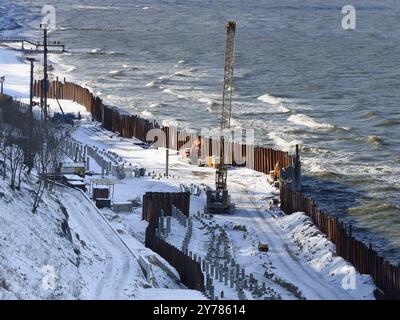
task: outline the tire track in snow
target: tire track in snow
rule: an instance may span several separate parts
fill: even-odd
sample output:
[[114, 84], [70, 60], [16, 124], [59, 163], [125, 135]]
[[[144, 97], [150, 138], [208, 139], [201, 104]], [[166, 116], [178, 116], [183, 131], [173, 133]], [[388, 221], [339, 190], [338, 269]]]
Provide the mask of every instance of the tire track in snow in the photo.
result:
[[105, 269], [97, 283], [91, 284], [94, 288], [93, 297], [90, 296], [86, 298], [103, 299], [121, 299], [125, 289], [131, 279], [138, 275], [134, 268], [133, 257], [107, 224], [97, 212], [78, 191], [73, 190], [69, 190], [63, 193], [63, 200], [68, 210], [71, 220], [74, 220], [74, 224], [82, 227], [85, 232], [81, 231], [90, 242], [101, 248], [105, 254]]
[[[312, 269], [308, 265], [304, 265], [293, 253], [289, 248], [292, 244], [289, 238], [285, 239], [282, 235], [283, 230], [278, 230], [264, 215], [249, 192], [239, 183], [232, 181], [230, 182], [240, 186], [239, 198], [241, 203], [246, 203], [247, 198], [250, 207], [236, 205], [239, 210], [241, 207], [245, 210], [251, 209], [256, 214], [252, 218], [252, 223], [257, 230], [261, 231], [259, 234], [260, 240], [269, 244], [273, 264], [278, 272], [283, 275], [282, 278], [288, 280], [299, 288], [307, 298], [312, 299], [334, 299], [332, 300], [351, 298], [349, 294], [344, 290], [339, 293], [331, 287], [333, 285], [328, 281], [323, 281], [318, 277], [317, 272]], [[305, 293], [303, 289], [308, 289]], [[295, 268], [291, 267], [294, 263]]]
[[[72, 195], [68, 193], [63, 193], [63, 201], [64, 205], [69, 205], [68, 208], [72, 207], [76, 209], [72, 215], [70, 210], [68, 211], [70, 216], [69, 220], [77, 220], [73, 223], [77, 223], [81, 226], [85, 226], [88, 222], [83, 219], [84, 215], [83, 211], [79, 210], [79, 206], [77, 203], [77, 199]], [[105, 271], [101, 273], [103, 274], [96, 286], [93, 298], [98, 300], [100, 297], [99, 293], [103, 292], [103, 288], [105, 283], [103, 280], [105, 274], [110, 274], [112, 271], [112, 260], [108, 260], [111, 255], [108, 250], [104, 247], [101, 248], [105, 255], [106, 267]], [[99, 236], [97, 233], [96, 235], [92, 232], [96, 229], [88, 228], [84, 231], [83, 237], [85, 238], [86, 242], [90, 242], [90, 245], [94, 243], [98, 244], [98, 240]], [[80, 237], [82, 239], [82, 233]]]

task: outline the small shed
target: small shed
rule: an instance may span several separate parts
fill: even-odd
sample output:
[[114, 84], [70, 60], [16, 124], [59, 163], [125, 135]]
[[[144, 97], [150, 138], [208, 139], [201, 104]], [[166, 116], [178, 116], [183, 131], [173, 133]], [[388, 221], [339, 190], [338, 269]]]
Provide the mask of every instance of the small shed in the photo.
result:
[[77, 175], [73, 174], [65, 174], [63, 175], [62, 176], [62, 182], [66, 185], [70, 187], [77, 188], [82, 189], [80, 190], [86, 191], [86, 185], [83, 178]]
[[112, 180], [105, 178], [102, 178], [98, 179], [92, 179], [90, 182], [90, 192], [91, 196], [94, 200], [101, 199], [109, 199], [113, 198], [114, 194], [114, 184], [115, 184]]
[[70, 181], [66, 184], [69, 186], [75, 188], [81, 189], [82, 191], [86, 191], [86, 186], [84, 182], [82, 181]]
[[103, 208], [110, 208], [111, 206], [111, 199], [97, 198], [96, 200], [95, 198], [96, 206], [96, 207], [100, 209]]
[[93, 187], [92, 191], [92, 195], [93, 199], [103, 198], [106, 199], [110, 198], [110, 188], [108, 187]]
[[129, 201], [125, 202], [114, 202], [112, 208], [113, 211], [117, 213], [126, 212], [132, 212], [133, 210], [133, 203]]
[[76, 174], [80, 176], [85, 176], [86, 168], [85, 163], [77, 162], [78, 163], [72, 162], [63, 162], [61, 163], [60, 172], [62, 174]]

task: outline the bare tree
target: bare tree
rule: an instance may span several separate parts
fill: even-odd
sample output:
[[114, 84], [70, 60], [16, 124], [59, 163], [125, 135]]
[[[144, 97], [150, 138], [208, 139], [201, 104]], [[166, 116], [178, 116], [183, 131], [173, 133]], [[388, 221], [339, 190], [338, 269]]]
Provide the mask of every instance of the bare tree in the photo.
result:
[[33, 169], [38, 177], [36, 185], [34, 189], [34, 199], [32, 207], [32, 213], [36, 212], [42, 200], [43, 194], [48, 186], [52, 187], [54, 179], [49, 178], [56, 172], [58, 167], [64, 156], [63, 152], [65, 137], [65, 131], [62, 125], [58, 128], [54, 123], [37, 120], [30, 116], [27, 110], [26, 105], [22, 105], [10, 99], [6, 101], [0, 101], [0, 162], [0, 166], [3, 170], [3, 179], [7, 179], [7, 168], [10, 172], [10, 186], [13, 188], [19, 188], [21, 184], [22, 175], [25, 170], [29, 176]]
[[0, 128], [0, 150], [2, 161], [3, 180], [5, 180], [7, 175], [7, 169], [9, 169], [10, 175], [10, 186], [12, 189], [19, 188], [21, 183], [21, 175], [23, 170], [25, 166], [24, 162], [25, 158], [25, 150], [28, 143], [27, 138], [22, 135], [22, 131], [14, 127], [7, 125], [2, 124]]
[[62, 160], [64, 156], [63, 152], [65, 139], [63, 137], [63, 131], [58, 128], [49, 125], [46, 130], [43, 142], [39, 151], [35, 157], [35, 168], [39, 177], [36, 190], [35, 191], [35, 196], [32, 210], [33, 214], [37, 211], [44, 193], [46, 187], [52, 186], [53, 180], [50, 176], [54, 175], [57, 170], [59, 164]]
[[17, 173], [22, 170], [22, 169], [24, 165], [24, 152], [21, 144], [17, 141], [11, 141], [15, 139], [14, 138], [14, 137], [10, 137], [11, 140], [6, 149], [8, 162], [9, 162], [10, 170], [10, 186], [13, 190], [17, 187], [16, 183]]
[[5, 126], [2, 123], [0, 130], [0, 153], [2, 160], [2, 172], [3, 180], [6, 180], [7, 172], [7, 155], [6, 151], [7, 147], [6, 138], [7, 135]]

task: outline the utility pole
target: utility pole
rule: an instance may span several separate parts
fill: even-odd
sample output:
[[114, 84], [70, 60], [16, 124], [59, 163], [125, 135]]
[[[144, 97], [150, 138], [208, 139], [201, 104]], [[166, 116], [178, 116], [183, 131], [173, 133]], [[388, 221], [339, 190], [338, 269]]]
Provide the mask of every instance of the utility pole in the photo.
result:
[[3, 93], [3, 84], [5, 81], [5, 76], [1, 76], [3, 77], [0, 77], [1, 91], [0, 91], [2, 95]]
[[27, 58], [27, 59], [30, 63], [30, 94], [29, 115], [28, 134], [27, 155], [26, 161], [25, 163], [28, 167], [29, 173], [33, 166], [33, 153], [32, 149], [33, 141], [33, 104], [34, 106], [33, 97], [33, 83], [34, 79], [33, 75], [34, 69], [34, 62], [37, 61], [33, 58]]
[[163, 151], [165, 150], [165, 175], [168, 176], [169, 172], [169, 149], [167, 148], [159, 147], [158, 150]]
[[167, 177], [169, 173], [168, 169], [169, 171], [169, 150], [170, 149], [166, 148], [166, 170], [165, 174]]
[[29, 118], [30, 123], [29, 124], [29, 135], [30, 139], [32, 139], [33, 131], [33, 88], [34, 77], [33, 75], [34, 69], [34, 62], [37, 61], [33, 58], [27, 58], [26, 61], [27, 59], [30, 63], [30, 99]]
[[43, 50], [44, 55], [43, 58], [43, 66], [44, 76], [42, 84], [41, 106], [43, 111], [44, 122], [46, 125], [47, 121], [47, 107], [48, 85], [48, 34], [47, 25], [40, 25], [43, 29], [44, 33], [43, 44], [44, 49]]

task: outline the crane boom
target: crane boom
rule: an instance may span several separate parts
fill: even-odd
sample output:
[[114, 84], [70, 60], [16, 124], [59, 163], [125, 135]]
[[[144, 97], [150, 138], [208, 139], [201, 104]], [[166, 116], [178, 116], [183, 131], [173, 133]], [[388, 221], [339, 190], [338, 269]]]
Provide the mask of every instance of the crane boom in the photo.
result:
[[226, 129], [230, 129], [231, 123], [232, 100], [233, 86], [234, 57], [235, 45], [236, 22], [232, 21], [228, 21], [226, 24], [226, 34], [224, 64], [224, 71], [223, 88], [221, 110], [221, 121], [220, 146], [219, 155], [220, 161], [216, 171], [215, 181], [216, 185], [216, 191], [207, 190], [207, 200], [205, 208], [205, 211], [211, 213], [223, 213], [232, 212], [234, 209], [234, 205], [230, 200], [230, 196], [227, 189], [227, 175], [228, 171], [225, 163], [224, 146], [224, 132]]
[[225, 190], [227, 185], [227, 168], [225, 164], [224, 143], [224, 129], [230, 129], [231, 117], [232, 101], [233, 81], [234, 59], [235, 44], [236, 22], [232, 21], [228, 21], [226, 24], [226, 34], [224, 62], [224, 73], [223, 88], [221, 110], [221, 124], [220, 147], [220, 163], [216, 173], [216, 189], [218, 194]]
[[226, 36], [225, 51], [224, 74], [223, 86], [222, 103], [221, 126], [221, 135], [223, 134], [223, 130], [230, 128], [231, 122], [232, 99], [233, 85], [234, 56], [235, 48], [236, 22], [232, 21], [228, 21], [226, 24]]

